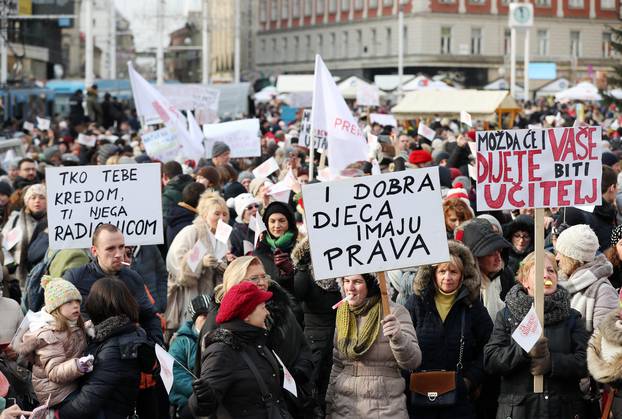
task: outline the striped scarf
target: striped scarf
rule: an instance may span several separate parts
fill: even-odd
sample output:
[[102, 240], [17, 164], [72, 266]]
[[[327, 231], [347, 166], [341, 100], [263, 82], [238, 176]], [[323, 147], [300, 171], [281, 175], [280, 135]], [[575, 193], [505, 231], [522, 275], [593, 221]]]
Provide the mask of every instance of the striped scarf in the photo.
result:
[[[337, 310], [336, 318], [337, 338], [337, 348], [348, 360], [356, 360], [366, 353], [371, 347], [379, 334], [381, 317], [380, 314], [381, 307], [380, 296], [373, 296], [365, 300], [365, 303], [358, 307], [351, 308], [347, 303], [341, 305]], [[366, 316], [360, 328], [357, 327], [357, 317]]]

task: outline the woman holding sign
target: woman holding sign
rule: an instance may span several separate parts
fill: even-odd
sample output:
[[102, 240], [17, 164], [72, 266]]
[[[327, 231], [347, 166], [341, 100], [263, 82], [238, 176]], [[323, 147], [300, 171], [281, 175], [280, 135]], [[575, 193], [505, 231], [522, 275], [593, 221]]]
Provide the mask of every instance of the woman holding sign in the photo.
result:
[[[410, 312], [419, 340], [423, 356], [420, 370], [411, 374], [411, 406], [416, 418], [475, 418], [473, 399], [477, 394], [484, 377], [482, 358], [484, 346], [488, 340], [492, 329], [492, 322], [480, 298], [480, 275], [474, 259], [468, 248], [458, 242], [449, 240], [450, 262], [433, 265], [421, 266], [415, 278], [413, 289], [414, 293], [407, 302], [406, 307]], [[438, 375], [438, 380], [429, 377], [425, 371], [440, 371], [445, 372]]]
[[[533, 305], [536, 279], [535, 266], [535, 253], [531, 252], [523, 261], [518, 272], [518, 283], [506, 295], [506, 307], [497, 314], [492, 336], [484, 350], [484, 366], [488, 373], [501, 376], [501, 383], [497, 418], [586, 418], [585, 405], [579, 386], [579, 380], [587, 375], [586, 351], [588, 336], [581, 315], [570, 306], [570, 293], [558, 284], [557, 266], [553, 254], [546, 252], [544, 260], [544, 336], [539, 338], [527, 352], [522, 346], [529, 343], [518, 344], [530, 338], [529, 333], [537, 334], [537, 328], [523, 322]], [[533, 393], [533, 379], [535, 375], [544, 375], [544, 393]]]
[[390, 303], [391, 314], [382, 318], [382, 306], [379, 287], [373, 274], [347, 276], [343, 278], [342, 289], [346, 296], [347, 301], [341, 304], [337, 310], [333, 357], [333, 364], [326, 396], [326, 417], [331, 419], [342, 418], [408, 418], [406, 399], [404, 392], [405, 383], [400, 370], [417, 368], [421, 361], [421, 353], [410, 316], [404, 307], [394, 303]]
[[222, 282], [222, 275], [228, 264], [230, 244], [218, 240], [215, 235], [219, 221], [227, 222], [229, 214], [225, 201], [217, 193], [206, 192], [201, 195], [197, 208], [198, 215], [191, 225], [183, 228], [174, 239], [168, 251], [166, 263], [169, 274], [167, 298], [168, 302], [165, 314], [167, 331], [170, 335], [175, 332], [183, 321], [188, 320], [185, 313], [186, 309], [193, 298], [201, 294], [211, 294], [216, 286]]

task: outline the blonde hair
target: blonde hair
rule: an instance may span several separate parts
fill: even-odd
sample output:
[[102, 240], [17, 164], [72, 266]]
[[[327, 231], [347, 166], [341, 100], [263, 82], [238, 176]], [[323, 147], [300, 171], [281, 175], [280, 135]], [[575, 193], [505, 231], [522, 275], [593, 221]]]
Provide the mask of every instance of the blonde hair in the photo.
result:
[[435, 265], [434, 268], [434, 272], [436, 275], [436, 271], [440, 268], [439, 267], [446, 265], [454, 265], [460, 272], [462, 277], [464, 274], [464, 264], [461, 258], [458, 256], [454, 254], [450, 254], [450, 260], [447, 262], [440, 263]]
[[260, 259], [254, 256], [242, 256], [237, 258], [229, 264], [223, 275], [223, 282], [215, 288], [216, 301], [220, 302], [225, 293], [234, 286], [244, 281], [249, 267], [257, 265], [264, 267]]
[[200, 195], [199, 201], [197, 205], [197, 212], [200, 217], [203, 217], [207, 215], [209, 211], [216, 207], [220, 207], [226, 214], [226, 218], [229, 219], [229, 211], [225, 201], [217, 192], [211, 191], [207, 191]]
[[[535, 264], [535, 258], [536, 252], [534, 251], [527, 255], [522, 261], [519, 266], [519, 269], [517, 273], [517, 281], [522, 284], [529, 275], [530, 271]], [[544, 255], [549, 261], [554, 268], [557, 273], [558, 269], [558, 266], [554, 255], [550, 252], [544, 250]]]

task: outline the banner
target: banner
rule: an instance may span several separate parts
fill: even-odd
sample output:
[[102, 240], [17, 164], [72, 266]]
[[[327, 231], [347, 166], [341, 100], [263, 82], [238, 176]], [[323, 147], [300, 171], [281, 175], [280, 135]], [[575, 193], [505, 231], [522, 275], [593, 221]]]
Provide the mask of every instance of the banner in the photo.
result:
[[[301, 122], [301, 126], [299, 136], [299, 145], [310, 148], [311, 140], [311, 110], [306, 108], [303, 112], [303, 117]], [[320, 130], [315, 129], [315, 133], [314, 142], [315, 149], [327, 150], [327, 142], [326, 133]]]
[[602, 152], [601, 143], [602, 127], [592, 126], [562, 128], [509, 130], [501, 131], [485, 131], [477, 132], [477, 206], [479, 211], [507, 209], [561, 207], [588, 205], [600, 205], [601, 201]]
[[246, 119], [216, 124], [207, 124], [203, 126], [203, 133], [205, 137], [205, 156], [210, 159], [213, 145], [217, 140], [225, 143], [231, 148], [231, 158], [252, 157], [257, 157], [261, 155], [260, 142], [260, 131], [258, 119]]
[[383, 271], [441, 262], [449, 260], [438, 168], [435, 167], [313, 184], [303, 185], [303, 197], [314, 272], [316, 280], [366, 273]]
[[92, 235], [98, 225], [108, 222], [118, 227], [124, 235], [126, 245], [162, 244], [163, 239], [160, 163], [145, 164], [63, 167], [46, 167], [49, 245], [53, 249], [76, 248], [90, 248]]
[[168, 162], [176, 159], [180, 151], [180, 147], [176, 140], [176, 138], [169, 128], [165, 127], [159, 130], [143, 134], [141, 135], [146, 154], [151, 158], [163, 162]]
[[186, 118], [156, 89], [152, 86], [139, 74], [134, 69], [130, 61], [128, 63], [128, 71], [132, 89], [133, 97], [138, 115], [144, 117], [146, 125], [154, 123], [154, 115], [158, 116], [156, 123], [162, 122], [167, 126], [176, 137], [178, 142], [182, 148], [181, 156], [198, 161], [204, 154], [203, 143], [192, 138], [188, 130]]
[[179, 84], [166, 84], [157, 86], [157, 90], [177, 109], [185, 111], [203, 109], [208, 109], [217, 113], [220, 95], [220, 91], [201, 84], [191, 84], [181, 83]]
[[356, 102], [358, 106], [379, 106], [379, 102], [380, 94], [379, 90], [376, 86], [364, 83], [360, 83], [357, 85], [356, 96]]
[[331, 140], [327, 141], [328, 161], [330, 169], [335, 175], [352, 163], [359, 161], [366, 161], [368, 146], [361, 130], [341, 94], [333, 78], [319, 55], [316, 55], [314, 79], [314, 84], [312, 114], [312, 126], [317, 132], [326, 133], [325, 137]]

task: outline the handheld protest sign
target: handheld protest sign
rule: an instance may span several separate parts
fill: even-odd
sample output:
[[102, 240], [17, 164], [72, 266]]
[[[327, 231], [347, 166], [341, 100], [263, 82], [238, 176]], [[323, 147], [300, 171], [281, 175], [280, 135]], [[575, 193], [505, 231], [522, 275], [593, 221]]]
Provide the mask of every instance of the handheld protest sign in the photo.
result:
[[305, 220], [308, 232], [313, 266], [316, 280], [397, 269], [448, 261], [449, 257], [442, 206], [438, 168], [434, 167], [319, 183], [303, 185], [303, 194], [305, 205]]
[[[544, 326], [544, 248], [544, 209], [538, 207], [535, 211], [535, 249], [536, 253], [535, 260], [535, 286], [534, 301], [536, 312], [536, 314], [541, 325]], [[534, 376], [534, 393], [543, 393], [543, 375]]]
[[477, 207], [478, 211], [530, 208], [563, 207], [596, 204], [600, 204], [601, 200], [600, 180], [602, 175], [601, 148], [602, 128], [594, 126], [543, 129], [528, 129], [497, 131], [477, 131]]
[[124, 235], [126, 245], [162, 244], [163, 238], [160, 163], [142, 164], [63, 167], [46, 167], [49, 241], [51, 249], [80, 248], [90, 248], [91, 238], [98, 225], [108, 223], [115, 225]]

